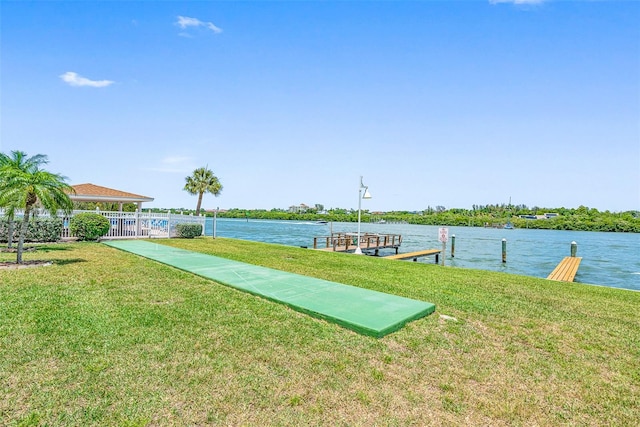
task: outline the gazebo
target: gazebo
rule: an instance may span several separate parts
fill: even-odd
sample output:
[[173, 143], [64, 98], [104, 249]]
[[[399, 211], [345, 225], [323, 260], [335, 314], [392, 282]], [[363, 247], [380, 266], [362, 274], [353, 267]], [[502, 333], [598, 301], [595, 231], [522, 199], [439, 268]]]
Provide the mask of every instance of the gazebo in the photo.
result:
[[69, 195], [70, 199], [75, 202], [96, 202], [119, 203], [119, 211], [121, 212], [125, 203], [136, 203], [138, 209], [141, 213], [142, 203], [147, 202], [152, 202], [154, 198], [105, 187], [89, 183], [73, 185], [71, 186], [76, 192]]
[[[119, 211], [97, 210], [95, 212], [109, 219], [111, 229], [100, 239], [115, 239], [148, 237], [167, 238], [176, 236], [176, 229], [178, 224], [200, 224], [204, 235], [206, 220], [205, 216], [198, 216], [157, 212], [142, 212], [142, 203], [154, 201], [154, 198], [101, 186], [90, 183], [71, 185], [75, 193], [69, 192], [69, 198], [74, 202], [88, 202], [119, 203]], [[73, 238], [70, 229], [71, 220], [75, 215], [90, 212], [86, 210], [74, 210], [70, 212], [58, 211], [57, 216], [62, 219], [61, 239]], [[134, 212], [123, 212], [124, 203], [135, 203], [138, 209]], [[42, 211], [37, 215], [50, 216], [50, 212]]]

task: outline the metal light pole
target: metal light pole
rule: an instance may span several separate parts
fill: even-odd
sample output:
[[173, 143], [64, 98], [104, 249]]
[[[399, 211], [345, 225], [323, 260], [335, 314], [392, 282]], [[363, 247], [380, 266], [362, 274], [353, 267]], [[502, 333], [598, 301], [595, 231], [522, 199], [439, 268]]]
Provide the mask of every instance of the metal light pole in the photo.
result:
[[[360, 175], [359, 195], [358, 212], [358, 218], [357, 241], [357, 247], [354, 253], [357, 254], [363, 254], [360, 246], [360, 242], [361, 228], [360, 229], [361, 221], [361, 203], [362, 199], [370, 199], [371, 196], [368, 190], [368, 186], [363, 185], [363, 177]], [[361, 193], [364, 188], [364, 194]]]

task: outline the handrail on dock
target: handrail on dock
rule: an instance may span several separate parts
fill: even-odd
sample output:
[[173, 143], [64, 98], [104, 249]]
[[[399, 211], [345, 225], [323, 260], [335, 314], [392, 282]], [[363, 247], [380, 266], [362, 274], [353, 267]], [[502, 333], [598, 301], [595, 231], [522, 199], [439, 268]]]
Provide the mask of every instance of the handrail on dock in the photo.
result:
[[[326, 236], [314, 237], [313, 248], [327, 251], [342, 252], [347, 252], [351, 250], [355, 250], [358, 246], [358, 237], [356, 233], [349, 233], [340, 232], [334, 233], [330, 236]], [[379, 249], [390, 248], [396, 249], [396, 253], [402, 242], [402, 236], [395, 234], [384, 234], [362, 233], [360, 236], [360, 248], [363, 250], [376, 250], [376, 254]], [[324, 247], [321, 246], [324, 242]]]

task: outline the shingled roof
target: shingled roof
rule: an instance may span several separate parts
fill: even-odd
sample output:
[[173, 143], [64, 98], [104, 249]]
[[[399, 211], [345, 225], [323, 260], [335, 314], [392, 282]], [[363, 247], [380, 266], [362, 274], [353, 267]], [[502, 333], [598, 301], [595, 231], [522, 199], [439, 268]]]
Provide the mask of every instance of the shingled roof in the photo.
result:
[[75, 191], [75, 194], [70, 194], [69, 197], [74, 201], [110, 202], [133, 203], [152, 202], [154, 198], [100, 186], [89, 183], [73, 185], [72, 186]]

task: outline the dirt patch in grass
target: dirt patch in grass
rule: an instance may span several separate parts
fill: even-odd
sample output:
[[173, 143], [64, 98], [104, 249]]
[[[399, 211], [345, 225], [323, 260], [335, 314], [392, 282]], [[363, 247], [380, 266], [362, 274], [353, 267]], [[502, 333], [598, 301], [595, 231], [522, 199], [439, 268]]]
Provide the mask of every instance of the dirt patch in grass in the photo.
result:
[[[23, 260], [22, 264], [18, 264], [14, 261], [0, 261], [0, 270], [9, 270], [41, 267], [53, 265], [51, 260]], [[6, 253], [13, 254], [17, 253], [17, 247], [2, 247], [0, 249], [0, 253]], [[32, 254], [39, 249], [35, 246], [23, 247], [23, 253], [27, 253]]]

